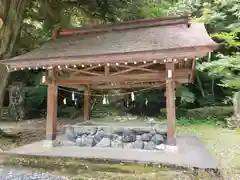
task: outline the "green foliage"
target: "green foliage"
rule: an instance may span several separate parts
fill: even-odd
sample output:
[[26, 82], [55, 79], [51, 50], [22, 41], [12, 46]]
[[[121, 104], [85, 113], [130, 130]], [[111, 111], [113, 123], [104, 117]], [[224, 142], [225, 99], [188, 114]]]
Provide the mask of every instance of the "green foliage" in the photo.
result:
[[222, 78], [222, 83], [218, 85], [220, 85], [225, 87], [236, 88], [240, 88], [240, 77], [239, 79], [240, 71], [240, 55], [239, 53], [235, 53], [235, 54], [231, 56], [227, 56], [219, 53], [217, 57], [220, 59], [213, 61], [204, 63], [198, 66], [202, 70], [208, 70], [210, 75], [214, 75]]
[[212, 29], [212, 32], [216, 33], [221, 32], [239, 27], [240, 25], [239, 19], [240, 17], [240, 5], [238, 0], [215, 0], [211, 3], [207, 2], [203, 3], [202, 10], [202, 15], [198, 20], [210, 25]]
[[[187, 114], [188, 109], [182, 108], [177, 108], [176, 111], [176, 116], [177, 118], [186, 117], [186, 112]], [[166, 117], [167, 109], [166, 108], [162, 108], [161, 110], [160, 108], [160, 117], [165, 119]]]
[[240, 27], [238, 28], [231, 29], [233, 30], [229, 32], [220, 32], [213, 35], [212, 37], [222, 40], [224, 40], [226, 42], [226, 46], [229, 47], [236, 47], [240, 46], [240, 42], [238, 36], [238, 35], [240, 32]]
[[181, 86], [181, 87], [177, 89], [176, 96], [178, 96], [178, 93], [181, 99], [181, 104], [193, 103], [195, 100], [195, 94], [194, 94], [185, 86]]
[[221, 121], [221, 120], [225, 120], [225, 118], [230, 117], [233, 113], [233, 108], [228, 106], [213, 106], [211, 107], [206, 107], [193, 109], [189, 109], [186, 114], [186, 118], [187, 117], [191, 119], [199, 119], [203, 120], [214, 119]]
[[224, 47], [224, 51], [220, 53], [216, 56], [216, 59], [210, 62], [204, 63], [201, 65], [202, 70], [208, 70], [210, 75], [216, 75], [222, 78], [222, 86], [226, 87], [235, 88], [240, 87], [239, 81], [240, 65], [240, 54], [238, 53], [240, 44], [239, 41], [240, 25], [239, 21], [240, 15], [240, 6], [237, 0], [230, 0], [228, 1], [217, 1], [213, 4], [205, 3], [203, 10], [203, 16], [199, 20], [204, 22], [210, 25], [211, 31], [215, 34], [211, 35], [218, 40], [223, 42], [225, 46]]
[[217, 126], [222, 125], [224, 124], [219, 121], [214, 120], [216, 119], [195, 119], [183, 117], [181, 117], [177, 119], [176, 122], [179, 125], [184, 125], [199, 124], [207, 124]]
[[46, 108], [47, 91], [47, 86], [39, 86], [37, 87], [31, 87], [25, 88], [25, 106], [28, 107], [34, 108], [36, 109], [41, 108], [39, 109]]
[[201, 9], [203, 5], [203, 1], [201, 0], [179, 0], [175, 3], [173, 3], [173, 5], [169, 7], [168, 11], [167, 9], [167, 14], [170, 15], [175, 15], [192, 14], [198, 14]]
[[141, 12], [142, 16], [146, 18], [152, 18], [161, 17], [165, 15], [165, 12], [168, 7], [168, 3], [166, 2], [161, 3], [157, 1], [156, 2], [152, 1], [146, 1], [145, 5], [146, 6], [142, 7]]

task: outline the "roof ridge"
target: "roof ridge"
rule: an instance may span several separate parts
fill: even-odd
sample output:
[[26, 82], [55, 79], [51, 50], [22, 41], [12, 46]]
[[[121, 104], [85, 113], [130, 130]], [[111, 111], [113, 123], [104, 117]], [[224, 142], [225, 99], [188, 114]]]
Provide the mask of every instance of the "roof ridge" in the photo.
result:
[[166, 26], [176, 25], [181, 24], [186, 24], [188, 28], [190, 25], [189, 20], [189, 16], [168, 16], [170, 17], [158, 18], [150, 19], [146, 19], [134, 21], [128, 21], [115, 24], [107, 24], [95, 25], [77, 28], [65, 29], [61, 29], [61, 28], [53, 30], [53, 39], [55, 39], [60, 36], [64, 36], [73, 35], [77, 34], [77, 35], [101, 32], [118, 31], [124, 31], [132, 29], [147, 28], [151, 27]]

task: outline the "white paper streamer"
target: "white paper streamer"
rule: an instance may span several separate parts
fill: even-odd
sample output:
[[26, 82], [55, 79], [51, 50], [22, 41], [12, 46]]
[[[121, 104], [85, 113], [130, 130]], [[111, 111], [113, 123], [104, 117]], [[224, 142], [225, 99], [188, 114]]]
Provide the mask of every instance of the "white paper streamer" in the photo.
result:
[[67, 101], [65, 97], [63, 100], [64, 105], [65, 104], [66, 106]]
[[72, 95], [72, 99], [74, 102], [75, 98], [75, 94], [73, 90]]
[[131, 96], [132, 101], [136, 100], [135, 99], [135, 96], [133, 92], [132, 91]]
[[46, 76], [42, 76], [42, 83], [45, 83], [46, 81]]
[[106, 97], [106, 104], [110, 105], [109, 104], [109, 99], [107, 95]]
[[104, 94], [103, 98], [103, 102], [102, 102], [104, 105], [107, 104], [106, 98]]

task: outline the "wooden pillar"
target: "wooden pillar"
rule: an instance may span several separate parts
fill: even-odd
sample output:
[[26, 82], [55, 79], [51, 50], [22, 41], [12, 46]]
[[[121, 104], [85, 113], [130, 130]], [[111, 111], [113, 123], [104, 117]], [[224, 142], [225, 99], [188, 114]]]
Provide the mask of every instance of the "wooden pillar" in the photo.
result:
[[90, 119], [90, 92], [88, 86], [84, 91], [84, 121], [86, 121]]
[[167, 118], [167, 124], [168, 128], [167, 133], [167, 139], [166, 144], [172, 146], [176, 146], [176, 116], [175, 97], [175, 83], [174, 74], [175, 64], [172, 59], [168, 59], [166, 63], [166, 100]]
[[48, 88], [47, 105], [47, 112], [46, 129], [46, 139], [51, 141], [56, 140], [57, 129], [56, 125], [57, 117], [57, 104], [58, 88], [55, 82], [55, 77], [56, 73], [54, 69], [50, 70], [49, 69], [48, 76], [49, 80], [50, 78], [50, 83], [48, 84]]

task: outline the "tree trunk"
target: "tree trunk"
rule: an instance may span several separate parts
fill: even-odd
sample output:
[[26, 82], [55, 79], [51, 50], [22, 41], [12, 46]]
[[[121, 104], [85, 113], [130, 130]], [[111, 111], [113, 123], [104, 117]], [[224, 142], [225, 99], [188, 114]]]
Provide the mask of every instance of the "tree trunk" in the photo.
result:
[[203, 99], [204, 97], [205, 99], [205, 93], [203, 88], [202, 83], [199, 77], [198, 72], [197, 70], [196, 72], [196, 76], [198, 87], [201, 93]]
[[[27, 0], [0, 0], [0, 18], [2, 23], [2, 27], [0, 29], [0, 59], [3, 59], [8, 58], [12, 56], [14, 52], [14, 48], [17, 40], [19, 36], [23, 19], [27, 3]], [[0, 64], [0, 111], [2, 108], [4, 95], [4, 91], [6, 87], [8, 80], [9, 74], [6, 67]]]

